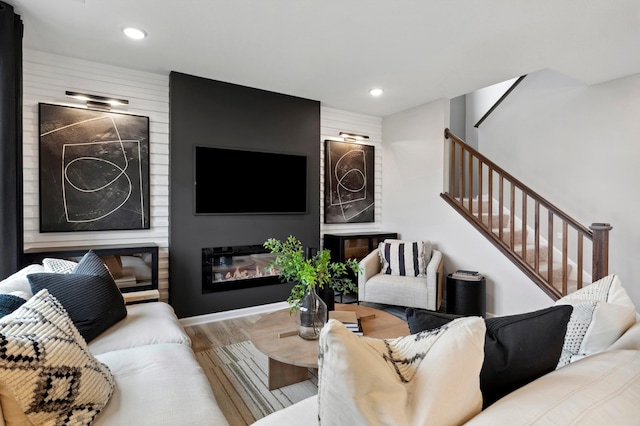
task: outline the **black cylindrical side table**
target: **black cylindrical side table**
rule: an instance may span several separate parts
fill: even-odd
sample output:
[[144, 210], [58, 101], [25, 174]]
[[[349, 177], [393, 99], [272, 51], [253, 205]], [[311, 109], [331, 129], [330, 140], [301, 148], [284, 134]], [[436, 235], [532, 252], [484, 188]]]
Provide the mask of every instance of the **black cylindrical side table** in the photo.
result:
[[484, 277], [479, 280], [465, 280], [453, 278], [450, 273], [447, 277], [446, 298], [447, 313], [469, 316], [479, 316], [486, 317], [486, 281]]

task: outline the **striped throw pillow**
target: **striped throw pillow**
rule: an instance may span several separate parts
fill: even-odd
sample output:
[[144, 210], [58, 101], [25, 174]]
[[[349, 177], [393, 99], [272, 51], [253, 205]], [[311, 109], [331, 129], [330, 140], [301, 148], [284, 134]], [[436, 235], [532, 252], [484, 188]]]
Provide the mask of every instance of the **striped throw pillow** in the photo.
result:
[[421, 241], [386, 241], [379, 244], [379, 251], [383, 265], [382, 272], [389, 275], [402, 276], [421, 277], [425, 276], [426, 271], [425, 252], [424, 243]]

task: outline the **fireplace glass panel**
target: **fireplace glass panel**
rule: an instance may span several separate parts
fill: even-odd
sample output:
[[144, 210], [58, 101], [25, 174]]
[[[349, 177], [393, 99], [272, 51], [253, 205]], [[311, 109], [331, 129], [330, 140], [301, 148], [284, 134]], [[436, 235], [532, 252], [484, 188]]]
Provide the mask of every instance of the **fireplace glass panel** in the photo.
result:
[[222, 291], [280, 283], [279, 268], [271, 265], [276, 256], [270, 253], [260, 245], [249, 245], [245, 246], [214, 247], [202, 249], [203, 287], [203, 293]]

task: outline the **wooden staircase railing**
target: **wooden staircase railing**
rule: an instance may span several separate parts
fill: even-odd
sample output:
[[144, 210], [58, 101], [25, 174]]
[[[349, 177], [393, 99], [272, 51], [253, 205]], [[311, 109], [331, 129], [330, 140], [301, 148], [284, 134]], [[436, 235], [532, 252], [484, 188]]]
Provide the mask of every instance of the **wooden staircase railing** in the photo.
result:
[[[445, 138], [450, 139], [449, 180], [441, 197], [460, 213], [554, 300], [582, 287], [587, 280], [583, 271], [591, 265], [591, 282], [608, 275], [608, 236], [612, 227], [606, 223], [594, 223], [588, 228], [579, 223], [517, 179], [446, 129]], [[591, 258], [584, 252], [591, 249]], [[585, 247], [585, 240], [591, 243], [590, 247]], [[555, 243], [556, 239], [561, 240], [559, 244]], [[529, 222], [532, 215], [533, 223]]]

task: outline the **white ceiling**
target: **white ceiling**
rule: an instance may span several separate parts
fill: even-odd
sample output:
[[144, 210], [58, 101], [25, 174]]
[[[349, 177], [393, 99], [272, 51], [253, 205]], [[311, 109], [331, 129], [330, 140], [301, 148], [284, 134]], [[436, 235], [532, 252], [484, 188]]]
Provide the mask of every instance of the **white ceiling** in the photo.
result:
[[[450, 98], [514, 77], [546, 68], [554, 69], [589, 85], [640, 72], [640, 0], [163, 0], [2, 0], [12, 4], [25, 23], [24, 47], [134, 69], [166, 74], [173, 70], [194, 75], [321, 101], [326, 106], [373, 115], [384, 116], [443, 97]], [[126, 38], [120, 30], [126, 24], [141, 27], [150, 34], [145, 40], [136, 42]], [[381, 98], [372, 98], [367, 91], [375, 85], [386, 90]]]

